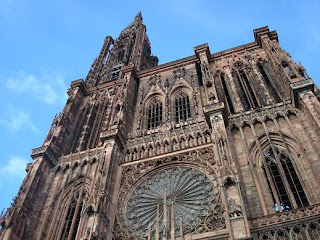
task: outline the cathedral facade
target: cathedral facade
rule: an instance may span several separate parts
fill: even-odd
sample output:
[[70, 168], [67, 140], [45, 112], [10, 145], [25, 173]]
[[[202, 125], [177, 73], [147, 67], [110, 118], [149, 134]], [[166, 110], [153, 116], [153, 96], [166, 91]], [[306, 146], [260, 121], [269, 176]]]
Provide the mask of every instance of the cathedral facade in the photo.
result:
[[320, 240], [320, 93], [302, 65], [297, 63], [279, 46], [277, 33], [265, 27], [254, 29], [254, 42], [220, 52], [211, 53], [207, 44], [194, 47], [194, 55], [158, 66], [158, 58], [153, 55], [140, 12], [131, 24], [122, 31], [117, 39], [107, 36], [99, 55], [94, 61], [86, 78], [73, 81], [68, 92], [69, 97], [62, 112], [55, 117], [42, 146], [31, 151], [33, 162], [27, 165], [27, 175], [11, 207], [1, 217], [1, 240], [124, 240], [257, 239], [262, 240], [293, 239]]

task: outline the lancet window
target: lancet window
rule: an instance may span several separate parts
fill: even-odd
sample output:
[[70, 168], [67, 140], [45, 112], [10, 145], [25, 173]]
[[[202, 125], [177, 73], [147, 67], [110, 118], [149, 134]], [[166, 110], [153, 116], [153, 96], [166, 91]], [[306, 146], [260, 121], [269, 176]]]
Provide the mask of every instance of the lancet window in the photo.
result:
[[236, 62], [235, 65], [236, 69], [237, 70], [233, 71], [233, 76], [235, 76], [239, 83], [239, 86], [241, 90], [241, 94], [242, 98], [244, 101], [245, 108], [247, 111], [250, 107], [251, 108], [259, 107], [259, 103], [255, 92], [250, 83], [248, 78], [247, 71], [245, 68], [245, 65], [241, 62]]
[[76, 194], [72, 197], [70, 205], [68, 206], [66, 214], [64, 218], [63, 227], [60, 238], [61, 240], [65, 240], [69, 239], [71, 240], [75, 240], [76, 238], [77, 233], [81, 217], [81, 213], [83, 206], [83, 200], [85, 195], [84, 194], [80, 195], [80, 193]]
[[247, 91], [247, 93], [251, 102], [251, 106], [252, 105], [255, 107], [259, 106], [259, 104], [256, 97], [253, 89], [250, 84], [246, 73], [242, 70], [240, 70], [239, 73], [240, 77], [245, 85], [245, 87]]
[[149, 103], [147, 110], [147, 129], [149, 130], [157, 127], [161, 125], [162, 124], [163, 112], [163, 108], [162, 103], [159, 99], [155, 98]]
[[276, 102], [280, 102], [280, 98], [276, 90], [272, 84], [265, 70], [263, 65], [261, 64], [263, 63], [258, 63], [258, 65], [257, 65], [260, 72], [270, 91], [274, 98], [275, 98]]
[[114, 66], [113, 67], [111, 71], [111, 80], [115, 80], [120, 78], [122, 65], [123, 64], [119, 64]]
[[295, 208], [308, 206], [309, 204], [304, 190], [292, 161], [286, 152], [280, 152], [277, 148], [273, 147], [272, 149], [271, 147], [266, 151], [266, 155], [264, 160], [263, 169], [267, 182], [269, 190], [272, 196], [274, 203], [274, 208], [277, 212], [286, 211]]
[[231, 113], [234, 113], [235, 112], [234, 109], [232, 102], [232, 100], [230, 96], [230, 94], [227, 87], [225, 80], [224, 73], [220, 75], [220, 77], [222, 85], [225, 95], [228, 106]]
[[183, 121], [185, 121], [191, 117], [191, 112], [189, 96], [186, 94], [182, 92], [178, 94], [175, 99], [175, 119], [176, 123]]
[[117, 58], [117, 62], [122, 62], [122, 61], [124, 57], [125, 53], [124, 49], [120, 49], [122, 50], [119, 50]]

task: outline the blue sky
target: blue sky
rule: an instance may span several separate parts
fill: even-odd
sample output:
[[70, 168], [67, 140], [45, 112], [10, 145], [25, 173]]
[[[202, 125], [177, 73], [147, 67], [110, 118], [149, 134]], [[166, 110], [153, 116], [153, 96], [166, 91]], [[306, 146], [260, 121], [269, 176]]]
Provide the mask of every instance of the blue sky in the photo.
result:
[[89, 1], [79, 0], [75, 1], [59, 0], [53, 1], [41, 0], [0, 0], [0, 107], [0, 196], [0, 211], [9, 206], [25, 175], [25, 164], [31, 161], [30, 154], [31, 149], [41, 146], [55, 114], [61, 111], [67, 97], [66, 92], [71, 80], [85, 78], [93, 60], [99, 53], [105, 36], [109, 35], [116, 38], [122, 29], [132, 22], [138, 11], [142, 11], [143, 18], [152, 47], [153, 54], [159, 57], [160, 64], [192, 55], [194, 46], [208, 42], [212, 53], [254, 41], [252, 29], [267, 25], [272, 30], [277, 30], [281, 46], [292, 55], [295, 61], [301, 61], [314, 81], [319, 85], [320, 73], [318, 59], [320, 55], [320, 1], [204, 1], [200, 0], [142, 1]]

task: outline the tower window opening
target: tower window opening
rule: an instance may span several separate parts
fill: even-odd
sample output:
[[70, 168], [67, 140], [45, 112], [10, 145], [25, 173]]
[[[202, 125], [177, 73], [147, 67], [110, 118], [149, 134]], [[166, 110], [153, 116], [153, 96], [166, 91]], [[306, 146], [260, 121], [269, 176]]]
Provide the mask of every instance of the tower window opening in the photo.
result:
[[283, 68], [289, 67], [289, 64], [286, 62], [282, 62], [281, 64]]
[[296, 78], [297, 77], [295, 73], [292, 69], [288, 62], [284, 62], [284, 60], [281, 64], [281, 65], [283, 68], [285, 73], [292, 79]]
[[252, 106], [253, 107], [247, 95], [247, 93], [245, 89], [244, 84], [238, 74], [239, 73], [235, 73], [237, 79], [239, 83], [241, 92], [242, 98], [244, 102], [245, 106], [244, 105], [245, 110], [249, 110]]
[[280, 102], [280, 98], [276, 90], [273, 86], [264, 69], [263, 65], [260, 62], [258, 65], [258, 68], [263, 78], [271, 92], [274, 97], [276, 101], [276, 102]]
[[304, 70], [303, 69], [299, 69], [299, 74], [300, 74], [302, 78], [307, 79], [308, 78]]
[[181, 93], [175, 100], [175, 119], [176, 123], [183, 121], [185, 121], [191, 117], [191, 113], [189, 96], [187, 94], [183, 93]]
[[234, 109], [230, 95], [225, 82], [224, 74], [221, 74], [220, 77], [222, 84], [222, 85], [225, 95], [229, 108], [230, 112], [233, 113], [235, 112]]
[[157, 127], [161, 125], [162, 121], [162, 102], [156, 99], [154, 99], [154, 101], [150, 104], [148, 108], [147, 125], [147, 129], [149, 130]]
[[109, 49], [107, 52], [106, 50], [103, 58], [103, 64], [104, 66], [107, 62], [109, 55], [109, 51], [110, 53]]
[[258, 107], [259, 105], [254, 92], [248, 79], [247, 76], [244, 71], [239, 71], [241, 79], [245, 82], [246, 88], [247, 88], [250, 95], [249, 94], [250, 101], [251, 99], [252, 104], [254, 107]]
[[120, 65], [117, 65], [112, 68], [111, 75], [111, 80], [115, 80], [120, 78], [121, 68], [122, 68], [122, 64], [118, 64]]
[[123, 58], [124, 58], [125, 52], [122, 48], [121, 50], [119, 50], [117, 58], [117, 62], [122, 62]]

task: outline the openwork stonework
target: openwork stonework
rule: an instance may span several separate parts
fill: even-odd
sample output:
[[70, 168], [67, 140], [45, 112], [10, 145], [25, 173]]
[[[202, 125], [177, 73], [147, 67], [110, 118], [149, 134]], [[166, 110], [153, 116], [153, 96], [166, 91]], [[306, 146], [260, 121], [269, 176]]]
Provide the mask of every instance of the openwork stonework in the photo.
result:
[[61, 113], [57, 114], [42, 145], [32, 150], [33, 161], [26, 166], [27, 175], [11, 206], [0, 214], [0, 240], [219, 240], [235, 239], [274, 240], [316, 240], [320, 239], [320, 118], [320, 92], [302, 64], [297, 64], [279, 44], [277, 32], [265, 27], [254, 29], [254, 42], [211, 54], [208, 44], [194, 46], [194, 55], [158, 66], [158, 57], [151, 55], [151, 46], [141, 13], [138, 13], [132, 22], [115, 38], [107, 36], [98, 55], [85, 78], [72, 81], [68, 93], [68, 99]]
[[172, 216], [174, 219], [175, 235], [179, 235], [180, 229], [180, 222], [183, 222], [183, 233], [189, 233], [199, 225], [204, 223], [205, 219], [215, 207], [218, 201], [219, 193], [217, 182], [213, 183], [202, 173], [194, 169], [182, 167], [172, 167], [157, 172], [138, 185], [138, 186], [133, 192], [129, 199], [126, 211], [126, 226], [136, 235], [142, 237], [148, 237], [148, 228], [150, 228], [154, 235], [157, 226], [157, 220], [159, 223], [159, 232], [164, 233], [166, 224], [168, 229]]
[[207, 147], [173, 156], [143, 163], [125, 166], [123, 167], [122, 188], [119, 202], [121, 206], [122, 210], [119, 214], [119, 221], [116, 236], [121, 236], [130, 239], [140, 239], [149, 235], [163, 237], [171, 235], [173, 230], [175, 236], [187, 235], [192, 233], [197, 234], [213, 231], [218, 231], [226, 228], [224, 214], [225, 210], [221, 200], [221, 188], [214, 169], [217, 168], [212, 147]]

